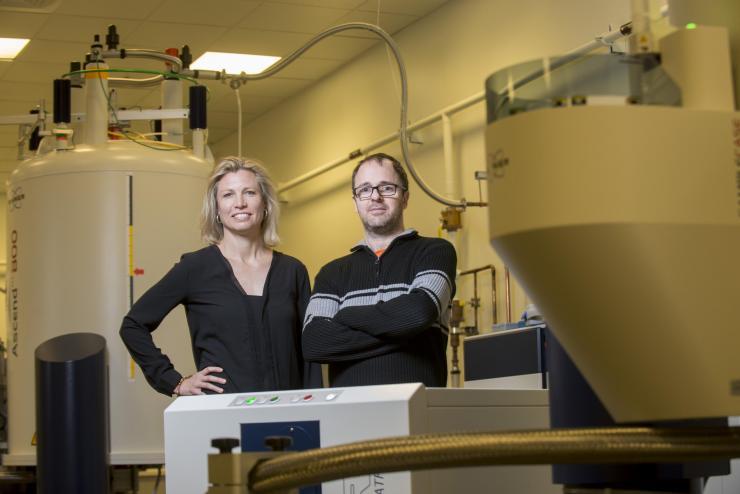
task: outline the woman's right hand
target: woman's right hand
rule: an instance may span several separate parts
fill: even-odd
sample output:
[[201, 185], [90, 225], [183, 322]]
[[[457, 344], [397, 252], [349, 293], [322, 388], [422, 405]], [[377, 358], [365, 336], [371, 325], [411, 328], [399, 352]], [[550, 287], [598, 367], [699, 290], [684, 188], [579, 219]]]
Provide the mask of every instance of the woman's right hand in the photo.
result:
[[200, 395], [204, 394], [204, 390], [210, 390], [218, 393], [222, 393], [224, 389], [212, 383], [225, 384], [226, 379], [213, 375], [209, 375], [212, 373], [220, 373], [224, 370], [219, 367], [207, 367], [184, 379], [175, 390], [175, 394], [181, 396], [196, 395]]

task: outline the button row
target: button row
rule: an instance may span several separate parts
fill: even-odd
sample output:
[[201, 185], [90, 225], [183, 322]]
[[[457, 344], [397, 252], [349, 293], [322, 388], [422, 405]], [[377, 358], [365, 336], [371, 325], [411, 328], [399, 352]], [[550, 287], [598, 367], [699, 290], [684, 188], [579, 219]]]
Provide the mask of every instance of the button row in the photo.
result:
[[[270, 396], [260, 395], [261, 396], [238, 397], [232, 402], [231, 406], [246, 406], [266, 404], [274, 404], [280, 402], [281, 398], [279, 395]], [[290, 403], [309, 402], [315, 399], [321, 399], [311, 394], [306, 394], [304, 395], [291, 395], [289, 399]], [[332, 401], [337, 397], [339, 393], [329, 393], [323, 398], [327, 401]]]

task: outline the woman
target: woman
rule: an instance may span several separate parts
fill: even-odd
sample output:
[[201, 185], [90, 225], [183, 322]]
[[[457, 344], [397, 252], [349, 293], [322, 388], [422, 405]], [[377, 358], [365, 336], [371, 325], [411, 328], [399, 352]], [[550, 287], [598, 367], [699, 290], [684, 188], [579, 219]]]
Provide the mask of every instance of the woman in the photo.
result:
[[[264, 169], [253, 160], [230, 157], [223, 160], [215, 167], [204, 197], [201, 218], [201, 232], [209, 246], [185, 255], [164, 277], [137, 301], [123, 320], [120, 334], [131, 355], [141, 368], [151, 386], [165, 395], [193, 395], [212, 393], [293, 389], [320, 384], [307, 378], [305, 383], [300, 339], [302, 322], [310, 294], [309, 278], [305, 266], [298, 260], [272, 249], [278, 242], [277, 228], [279, 208], [275, 189]], [[151, 334], [171, 310], [179, 304], [184, 304], [198, 373], [185, 377], [176, 371], [169, 359], [155, 346]]]

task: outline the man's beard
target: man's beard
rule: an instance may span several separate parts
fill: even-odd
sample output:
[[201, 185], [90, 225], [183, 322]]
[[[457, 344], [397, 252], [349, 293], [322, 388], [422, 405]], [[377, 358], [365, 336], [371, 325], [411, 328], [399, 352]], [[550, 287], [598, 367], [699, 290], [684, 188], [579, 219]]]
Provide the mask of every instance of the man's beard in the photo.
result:
[[393, 232], [398, 229], [401, 222], [402, 209], [398, 209], [394, 214], [381, 223], [372, 224], [368, 222], [366, 218], [361, 218], [365, 231], [377, 235], [385, 235]]

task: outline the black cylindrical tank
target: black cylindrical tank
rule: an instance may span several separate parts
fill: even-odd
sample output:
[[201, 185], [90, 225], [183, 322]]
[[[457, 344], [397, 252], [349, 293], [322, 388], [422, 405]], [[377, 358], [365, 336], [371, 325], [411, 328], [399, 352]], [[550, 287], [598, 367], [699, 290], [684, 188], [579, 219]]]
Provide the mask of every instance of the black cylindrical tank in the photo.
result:
[[101, 335], [90, 333], [70, 333], [50, 339], [38, 346], [35, 352], [36, 387], [37, 469], [37, 493], [42, 494], [51, 493], [100, 494], [109, 492], [108, 456], [109, 452], [108, 429], [108, 401], [106, 351], [106, 341]]

